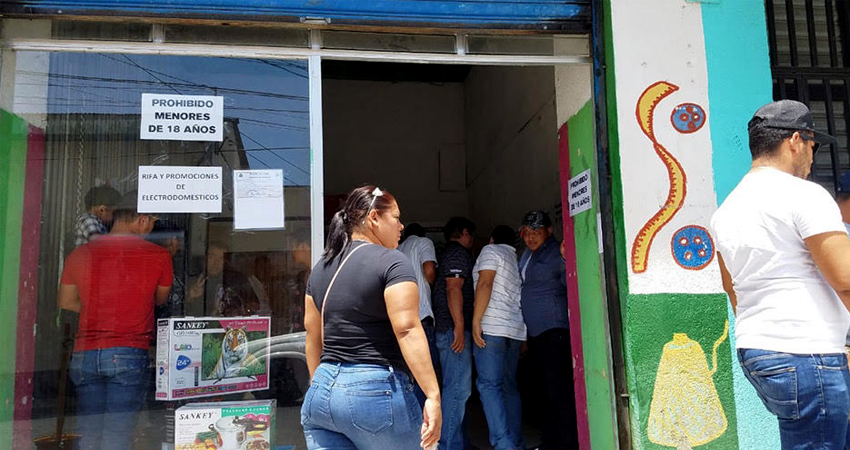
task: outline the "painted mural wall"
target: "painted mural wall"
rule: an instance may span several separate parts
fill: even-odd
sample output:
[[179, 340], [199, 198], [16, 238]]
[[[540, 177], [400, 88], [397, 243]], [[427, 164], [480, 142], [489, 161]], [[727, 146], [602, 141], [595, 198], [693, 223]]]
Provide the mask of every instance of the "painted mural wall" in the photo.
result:
[[[610, 0], [609, 49], [609, 121], [613, 121], [611, 141], [615, 179], [615, 198], [624, 342], [630, 400], [632, 442], [635, 449], [742, 449], [779, 448], [776, 424], [757, 401], [751, 387], [742, 383], [733, 350], [734, 320], [721, 286], [714, 242], [706, 227], [713, 212], [739, 178], [721, 175], [723, 191], [717, 191], [717, 164], [723, 165], [724, 173], [743, 175], [750, 163], [746, 145], [728, 145], [727, 136], [734, 133], [741, 144], [739, 130], [757, 107], [746, 101], [724, 106], [729, 96], [748, 97], [754, 93], [739, 86], [754, 84], [771, 88], [762, 2], [704, 2], [685, 0], [648, 1]], [[750, 47], [756, 55], [720, 54], [710, 46]], [[729, 79], [727, 69], [736, 64], [745, 68], [751, 63], [757, 70], [735, 72], [744, 84]], [[710, 33], [735, 34], [735, 44], [717, 41]], [[716, 115], [737, 117], [741, 122], [732, 125]], [[756, 103], [765, 103], [761, 90], [756, 90]], [[715, 96], [715, 82], [724, 94]], [[745, 30], [734, 23], [748, 23]]]

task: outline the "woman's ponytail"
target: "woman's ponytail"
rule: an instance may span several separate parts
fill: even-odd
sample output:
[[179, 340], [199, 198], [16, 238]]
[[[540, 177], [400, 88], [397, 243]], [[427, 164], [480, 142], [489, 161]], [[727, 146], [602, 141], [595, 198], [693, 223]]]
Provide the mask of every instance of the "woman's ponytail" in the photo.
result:
[[364, 224], [367, 216], [372, 209], [376, 210], [382, 213], [388, 211], [395, 200], [391, 194], [372, 185], [365, 185], [354, 189], [348, 195], [341, 209], [334, 214], [330, 224], [325, 248], [322, 257], [325, 265], [329, 264], [350, 246], [352, 233], [356, 228]]
[[343, 252], [351, 242], [349, 225], [346, 219], [346, 213], [343, 209], [335, 213], [332, 219], [329, 227], [326, 247], [322, 255], [327, 265]]

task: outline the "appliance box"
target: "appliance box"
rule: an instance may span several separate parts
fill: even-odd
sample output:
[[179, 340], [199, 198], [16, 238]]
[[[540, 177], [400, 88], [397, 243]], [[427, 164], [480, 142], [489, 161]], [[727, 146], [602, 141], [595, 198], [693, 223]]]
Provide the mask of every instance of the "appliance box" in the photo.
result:
[[157, 320], [156, 371], [156, 400], [170, 400], [224, 395], [234, 393], [269, 389], [269, 339], [271, 318], [253, 316], [249, 317], [232, 317], [170, 318]]
[[275, 426], [276, 400], [258, 400], [256, 401], [246, 401], [190, 403], [175, 410], [175, 450], [274, 450], [273, 437]]

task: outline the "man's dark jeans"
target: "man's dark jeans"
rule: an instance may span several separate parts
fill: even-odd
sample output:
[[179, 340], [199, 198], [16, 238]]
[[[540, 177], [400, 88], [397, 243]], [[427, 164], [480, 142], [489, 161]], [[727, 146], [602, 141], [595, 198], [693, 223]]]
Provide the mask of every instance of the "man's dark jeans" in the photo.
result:
[[540, 404], [544, 406], [542, 437], [544, 450], [554, 450], [578, 448], [577, 435], [571, 348], [569, 330], [565, 328], [552, 328], [537, 336], [528, 338], [528, 350], [535, 373], [542, 377], [540, 385], [546, 387], [539, 392], [542, 396]]

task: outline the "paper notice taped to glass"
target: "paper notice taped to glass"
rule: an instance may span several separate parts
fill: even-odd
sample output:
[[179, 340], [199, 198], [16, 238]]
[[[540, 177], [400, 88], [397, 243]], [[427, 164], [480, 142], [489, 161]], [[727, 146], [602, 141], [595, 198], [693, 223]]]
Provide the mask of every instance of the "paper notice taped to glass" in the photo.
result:
[[284, 196], [283, 169], [269, 169], [267, 170], [234, 170], [234, 228], [243, 230], [252, 229], [284, 229]]

